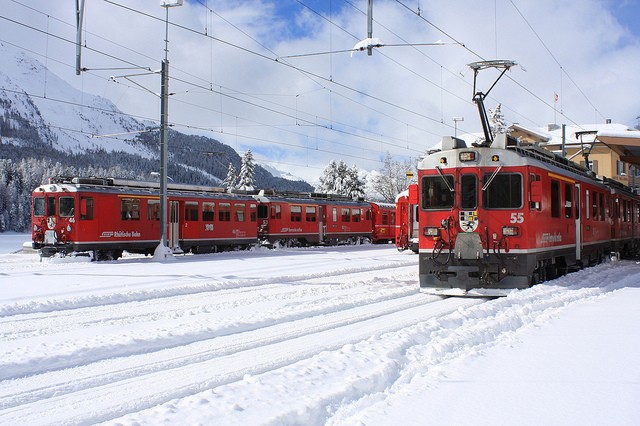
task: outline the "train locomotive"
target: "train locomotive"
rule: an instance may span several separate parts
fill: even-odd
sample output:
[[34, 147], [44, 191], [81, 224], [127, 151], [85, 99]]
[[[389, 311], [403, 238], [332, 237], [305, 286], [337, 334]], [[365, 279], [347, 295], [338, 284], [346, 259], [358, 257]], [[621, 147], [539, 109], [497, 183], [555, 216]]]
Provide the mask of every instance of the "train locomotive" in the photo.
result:
[[[279, 194], [272, 192], [266, 197], [263, 192], [252, 194], [227, 193], [223, 188], [218, 188], [170, 183], [168, 187], [168, 206], [167, 243], [174, 253], [206, 253], [232, 249], [243, 249], [257, 245], [303, 246], [312, 245], [352, 244], [364, 242], [383, 243], [395, 239], [395, 209], [390, 205], [354, 200], [343, 197], [309, 193]], [[95, 260], [116, 260], [125, 252], [151, 255], [159, 244], [160, 226], [160, 197], [157, 183], [107, 178], [57, 177], [35, 189], [32, 194], [32, 245], [44, 258], [57, 254], [90, 253]]]
[[[451, 295], [504, 295], [509, 289], [522, 289], [579, 268], [595, 264], [610, 256], [625, 256], [637, 253], [640, 228], [640, 209], [638, 197], [628, 188], [614, 181], [597, 177], [588, 169], [533, 144], [524, 143], [505, 134], [491, 135], [480, 92], [474, 99], [478, 104], [485, 133], [485, 141], [468, 145], [465, 141], [454, 137], [443, 137], [440, 150], [429, 153], [418, 165], [419, 191], [419, 276], [421, 291], [434, 294]], [[475, 71], [491, 64], [479, 63]]]

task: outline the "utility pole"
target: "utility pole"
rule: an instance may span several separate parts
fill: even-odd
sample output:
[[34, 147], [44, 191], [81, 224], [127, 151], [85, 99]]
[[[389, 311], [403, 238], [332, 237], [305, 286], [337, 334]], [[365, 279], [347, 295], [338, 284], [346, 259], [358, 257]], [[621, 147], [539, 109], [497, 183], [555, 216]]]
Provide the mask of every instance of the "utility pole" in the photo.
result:
[[166, 9], [165, 26], [165, 57], [162, 62], [161, 73], [161, 112], [160, 149], [160, 240], [159, 244], [167, 248], [167, 227], [168, 211], [167, 188], [168, 138], [168, 100], [169, 92], [168, 88], [169, 82], [168, 40], [168, 16], [170, 7], [182, 6], [183, 0], [168, 1], [164, 0], [160, 5]]

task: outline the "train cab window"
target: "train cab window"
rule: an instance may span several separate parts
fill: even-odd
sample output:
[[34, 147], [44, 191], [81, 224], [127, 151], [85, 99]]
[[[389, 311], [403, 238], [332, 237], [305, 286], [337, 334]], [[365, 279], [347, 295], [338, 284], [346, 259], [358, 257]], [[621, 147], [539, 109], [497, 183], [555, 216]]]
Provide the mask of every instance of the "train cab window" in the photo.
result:
[[219, 221], [231, 221], [231, 204], [229, 203], [219, 203], [219, 210], [218, 215]]
[[297, 206], [293, 205], [290, 207], [291, 221], [294, 222], [301, 222], [302, 218], [302, 210], [301, 206]]
[[91, 197], [81, 197], [80, 202], [80, 220], [93, 220], [94, 216], [94, 199]]
[[121, 216], [122, 220], [140, 220], [140, 200], [133, 198], [122, 198], [121, 201]]
[[522, 175], [514, 173], [504, 173], [500, 174], [488, 173], [483, 176], [483, 206], [488, 209], [521, 209], [523, 204], [522, 199]]
[[75, 202], [74, 198], [70, 197], [60, 197], [59, 204], [59, 213], [60, 217], [72, 217], [74, 214], [75, 207]]
[[52, 216], [56, 215], [56, 198], [52, 197], [48, 197], [47, 200], [47, 207], [46, 216]]
[[351, 210], [352, 222], [360, 222], [361, 215], [361, 211], [359, 208], [355, 208]]
[[185, 220], [188, 221], [198, 221], [199, 219], [198, 208], [198, 203], [196, 202], [192, 202], [189, 201], [185, 202]]
[[475, 210], [477, 207], [477, 179], [476, 175], [463, 175], [460, 180], [461, 184], [460, 197], [460, 205], [461, 209], [468, 210]]
[[599, 194], [600, 215], [600, 220], [604, 221], [605, 219], [605, 205], [604, 194], [602, 193]]
[[279, 205], [273, 205], [271, 208], [271, 219], [281, 219], [281, 206]]
[[255, 204], [250, 204], [250, 221], [252, 222], [256, 222], [257, 218], [257, 205]]
[[203, 202], [202, 219], [202, 220], [207, 222], [211, 222], [215, 220], [215, 203], [211, 202]]
[[454, 181], [453, 176], [424, 176], [422, 179], [422, 192], [421, 197], [423, 209], [451, 209], [454, 205], [454, 194], [453, 190], [454, 186]]
[[570, 218], [572, 217], [573, 209], [573, 189], [571, 184], [567, 183], [566, 182], [564, 186], [565, 192], [565, 201], [564, 206], [565, 218]]
[[315, 206], [306, 206], [305, 209], [305, 218], [307, 222], [316, 222], [317, 220], [317, 210]]
[[33, 201], [33, 212], [34, 216], [44, 216], [45, 208], [45, 202], [44, 197], [35, 197]]
[[244, 204], [235, 204], [234, 209], [235, 213], [234, 216], [235, 221], [239, 222], [243, 222], [245, 221], [245, 217], [246, 205]]
[[150, 220], [159, 220], [160, 210], [160, 204], [159, 200], [148, 200], [147, 205], [147, 219]]
[[350, 222], [350, 213], [349, 208], [342, 208], [341, 211], [341, 220], [344, 222]]
[[551, 180], [551, 216], [556, 218], [560, 218], [560, 182], [556, 180]]

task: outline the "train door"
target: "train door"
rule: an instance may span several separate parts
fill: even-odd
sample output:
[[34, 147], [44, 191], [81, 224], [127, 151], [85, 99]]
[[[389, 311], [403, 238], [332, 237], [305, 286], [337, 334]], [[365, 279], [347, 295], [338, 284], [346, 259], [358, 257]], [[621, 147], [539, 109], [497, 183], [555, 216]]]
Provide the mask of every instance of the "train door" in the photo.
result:
[[319, 210], [318, 214], [319, 220], [318, 224], [319, 242], [323, 242], [325, 240], [326, 232], [326, 225], [325, 206], [320, 205], [319, 207], [318, 205]]
[[169, 226], [168, 240], [168, 244], [169, 248], [175, 251], [179, 248], [179, 237], [180, 239], [179, 230], [180, 230], [179, 223], [179, 201], [170, 201]]
[[[576, 261], [581, 261], [582, 241], [581, 217], [580, 210], [581, 202], [580, 193], [581, 185], [576, 183], [575, 188], [575, 223], [576, 245]], [[590, 206], [586, 206], [587, 210]]]

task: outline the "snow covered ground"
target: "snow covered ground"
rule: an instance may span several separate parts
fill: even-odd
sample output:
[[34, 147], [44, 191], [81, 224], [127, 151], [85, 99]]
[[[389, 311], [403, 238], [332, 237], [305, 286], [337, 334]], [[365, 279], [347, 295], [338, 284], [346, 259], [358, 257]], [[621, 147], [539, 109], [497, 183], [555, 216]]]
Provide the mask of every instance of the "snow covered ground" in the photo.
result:
[[266, 250], [177, 257], [174, 261], [158, 262], [143, 257], [127, 257], [115, 262], [92, 263], [86, 258], [49, 259], [41, 262], [35, 253], [14, 253], [29, 236], [0, 233], [0, 425], [80, 424], [283, 425], [640, 425], [640, 264], [628, 260], [594, 267], [496, 300], [443, 298], [418, 293], [417, 256], [385, 246]]

